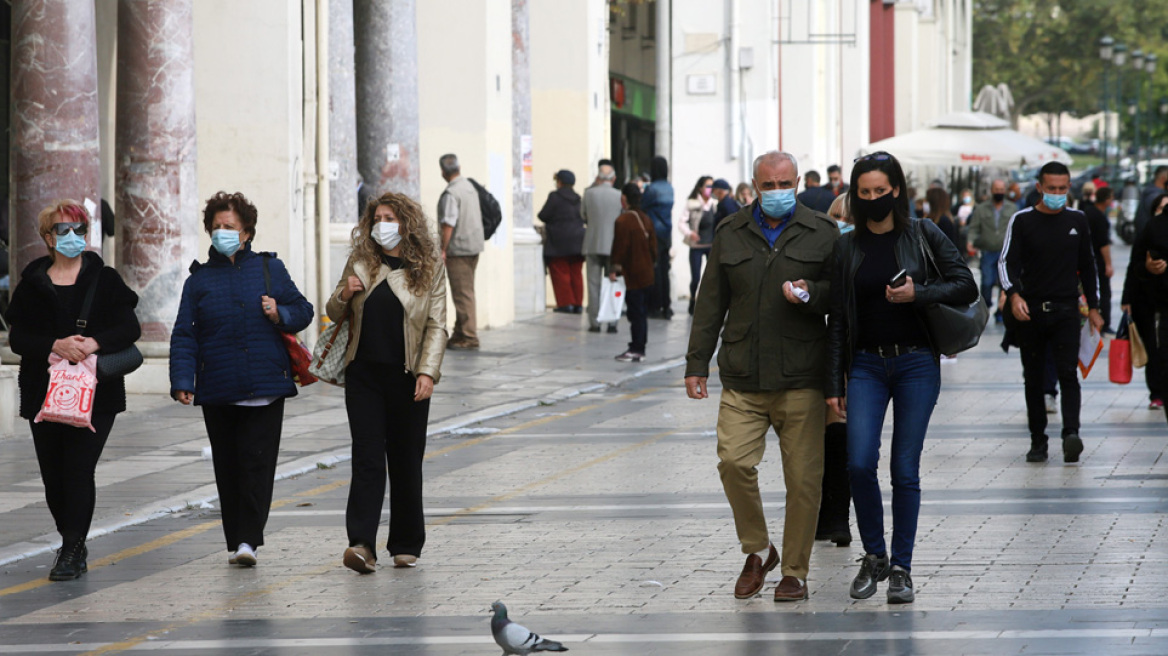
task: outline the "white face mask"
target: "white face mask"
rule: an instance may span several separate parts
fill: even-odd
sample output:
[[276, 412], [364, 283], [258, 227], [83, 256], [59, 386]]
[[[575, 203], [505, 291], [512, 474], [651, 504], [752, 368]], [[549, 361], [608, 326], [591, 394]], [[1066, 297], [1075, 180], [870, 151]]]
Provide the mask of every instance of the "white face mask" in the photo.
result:
[[372, 231], [372, 238], [386, 250], [391, 250], [399, 244], [402, 238], [399, 232], [399, 225], [394, 222], [379, 222], [374, 224]]

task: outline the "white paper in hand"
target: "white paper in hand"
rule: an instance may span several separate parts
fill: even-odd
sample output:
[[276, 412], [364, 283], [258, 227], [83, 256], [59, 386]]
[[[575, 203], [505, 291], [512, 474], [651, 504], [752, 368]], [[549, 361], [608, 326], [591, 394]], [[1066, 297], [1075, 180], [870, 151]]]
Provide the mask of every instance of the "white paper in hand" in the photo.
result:
[[1093, 330], [1089, 321], [1084, 321], [1081, 329], [1080, 342], [1078, 357], [1079, 368], [1082, 376], [1085, 380], [1091, 370], [1103, 347], [1102, 336]]

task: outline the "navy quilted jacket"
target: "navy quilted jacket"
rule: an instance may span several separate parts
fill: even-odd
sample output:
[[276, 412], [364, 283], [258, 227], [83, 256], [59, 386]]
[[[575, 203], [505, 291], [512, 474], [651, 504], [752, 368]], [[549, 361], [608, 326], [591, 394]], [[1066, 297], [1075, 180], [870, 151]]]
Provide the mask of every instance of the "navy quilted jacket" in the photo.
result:
[[189, 276], [184, 285], [178, 315], [172, 334], [170, 350], [171, 396], [180, 391], [194, 391], [196, 405], [228, 404], [253, 398], [294, 396], [297, 392], [291, 377], [289, 358], [279, 332], [295, 333], [307, 327], [313, 318], [313, 305], [298, 291], [281, 260], [268, 253], [272, 297], [276, 300], [281, 322], [277, 327], [262, 313], [261, 296], [265, 294], [263, 256], [251, 251], [249, 242], [236, 254], [234, 264], [212, 248], [206, 264], [192, 263]]

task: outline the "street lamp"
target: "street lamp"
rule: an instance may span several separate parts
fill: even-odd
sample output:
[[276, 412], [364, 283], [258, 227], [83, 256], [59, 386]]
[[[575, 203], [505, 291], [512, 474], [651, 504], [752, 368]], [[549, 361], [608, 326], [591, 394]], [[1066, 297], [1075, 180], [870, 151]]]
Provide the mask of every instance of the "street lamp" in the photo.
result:
[[1113, 55], [1114, 39], [1107, 34], [1098, 41], [1100, 59], [1104, 62], [1103, 75], [1103, 122], [1102, 137], [1103, 165], [1104, 175], [1107, 175], [1107, 168], [1109, 144], [1109, 113], [1110, 105], [1109, 98], [1110, 92], [1108, 71]]
[[1145, 58], [1145, 69], [1149, 85], [1149, 97], [1148, 106], [1145, 110], [1147, 114], [1145, 122], [1147, 137], [1147, 158], [1149, 170], [1154, 146], [1154, 134], [1153, 127], [1154, 117], [1152, 114], [1152, 109], [1154, 89], [1154, 76], [1156, 67], [1158, 60], [1158, 56], [1154, 53], [1148, 53]]
[[1117, 71], [1116, 88], [1115, 92], [1117, 113], [1116, 128], [1116, 132], [1114, 141], [1117, 152], [1116, 161], [1116, 165], [1117, 171], [1122, 157], [1121, 137], [1122, 133], [1122, 121], [1120, 118], [1121, 107], [1123, 102], [1123, 73], [1124, 67], [1127, 61], [1127, 46], [1121, 43], [1116, 43], [1113, 48], [1112, 62], [1115, 66]]
[[1141, 100], [1143, 83], [1142, 74], [1144, 70], [1144, 52], [1140, 49], [1136, 49], [1131, 53], [1133, 70], [1136, 70], [1134, 103], [1130, 106], [1129, 113], [1133, 119], [1133, 163], [1138, 163], [1141, 157], [1140, 130], [1140, 118], [1139, 107]]

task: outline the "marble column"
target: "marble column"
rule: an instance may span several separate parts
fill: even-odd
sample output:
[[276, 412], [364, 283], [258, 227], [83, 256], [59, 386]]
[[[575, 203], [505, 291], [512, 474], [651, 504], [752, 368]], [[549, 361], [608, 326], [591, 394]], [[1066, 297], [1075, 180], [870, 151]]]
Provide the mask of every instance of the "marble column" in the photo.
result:
[[330, 221], [334, 223], [356, 223], [360, 210], [357, 199], [358, 175], [357, 121], [355, 80], [354, 7], [353, 0], [329, 0], [328, 64], [329, 84], [329, 141]]
[[536, 145], [531, 142], [532, 126], [529, 18], [528, 0], [511, 0], [512, 33], [512, 111], [513, 225], [515, 300], [515, 319], [545, 314], [546, 308], [546, 288], [540, 235], [533, 229], [533, 189], [524, 187], [525, 183], [534, 184], [524, 176], [524, 149], [531, 145], [533, 158]]
[[191, 261], [197, 257], [198, 232], [201, 227], [196, 172], [196, 140], [195, 123], [192, 0], [119, 0], [118, 15], [116, 129], [116, 199], [118, 267], [128, 286], [139, 295], [138, 314], [145, 342], [169, 342], [171, 327], [177, 314], [181, 288]]
[[95, 9], [93, 2], [70, 0], [12, 0], [11, 5], [12, 27], [12, 105], [10, 161], [11, 179], [10, 213], [13, 254], [13, 288], [25, 265], [46, 253], [45, 245], [38, 233], [37, 215], [56, 199], [67, 198], [89, 203], [98, 217], [100, 171]]
[[404, 193], [416, 199], [420, 197], [419, 138], [416, 8], [415, 0], [354, 0], [354, 9], [358, 168], [366, 184], [377, 193], [388, 191]]

